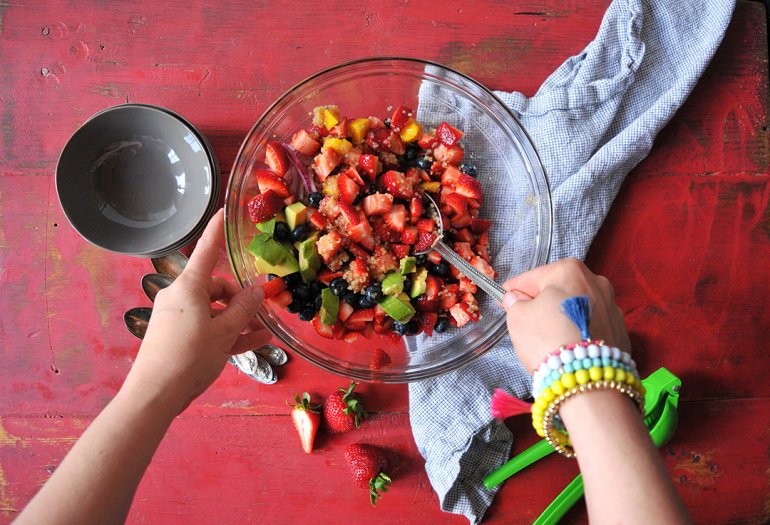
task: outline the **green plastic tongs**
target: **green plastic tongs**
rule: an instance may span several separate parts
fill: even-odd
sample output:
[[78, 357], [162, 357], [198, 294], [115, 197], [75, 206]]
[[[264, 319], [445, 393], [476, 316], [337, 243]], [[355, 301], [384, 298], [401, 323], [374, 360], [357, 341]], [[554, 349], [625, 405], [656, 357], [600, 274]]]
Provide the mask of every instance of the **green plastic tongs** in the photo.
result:
[[[681, 386], [681, 380], [665, 368], [660, 368], [642, 381], [646, 390], [645, 399], [644, 422], [656, 446], [660, 447], [672, 437], [677, 427], [679, 393]], [[555, 451], [545, 440], [541, 440], [488, 475], [484, 480], [484, 484], [489, 490], [523, 469]], [[544, 511], [533, 524], [536, 525], [555, 525], [584, 494], [582, 475], [578, 474]]]

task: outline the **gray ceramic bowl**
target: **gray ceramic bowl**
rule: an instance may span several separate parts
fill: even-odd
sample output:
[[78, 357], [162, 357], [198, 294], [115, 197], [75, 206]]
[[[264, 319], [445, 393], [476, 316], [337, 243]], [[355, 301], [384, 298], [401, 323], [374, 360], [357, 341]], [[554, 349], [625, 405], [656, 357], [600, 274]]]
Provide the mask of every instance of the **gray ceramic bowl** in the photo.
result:
[[218, 164], [207, 141], [190, 123], [167, 109], [147, 105], [127, 104], [107, 109], [94, 115], [75, 132], [62, 151], [56, 171], [56, 186], [59, 199], [66, 216], [73, 228], [88, 241], [101, 248], [118, 253], [136, 256], [156, 256], [179, 248], [191, 240], [202, 230], [215, 208], [220, 186]]

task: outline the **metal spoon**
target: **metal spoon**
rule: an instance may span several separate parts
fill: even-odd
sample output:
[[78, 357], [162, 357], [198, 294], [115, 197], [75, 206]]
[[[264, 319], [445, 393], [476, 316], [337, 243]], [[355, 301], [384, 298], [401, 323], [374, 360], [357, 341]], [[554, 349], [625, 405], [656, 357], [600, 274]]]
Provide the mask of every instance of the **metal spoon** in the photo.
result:
[[179, 276], [179, 275], [186, 266], [188, 259], [185, 255], [178, 251], [176, 251], [168, 255], [151, 259], [152, 264], [156, 271], [158, 273], [166, 275], [174, 279]]
[[143, 339], [148, 326], [152, 311], [150, 308], [140, 307], [142, 308], [132, 308], [124, 313], [124, 322], [130, 333], [140, 339]]
[[259, 382], [266, 384], [274, 384], [278, 379], [276, 372], [270, 364], [263, 358], [252, 351], [248, 351], [243, 353], [231, 356], [228, 360], [241, 371]]
[[500, 285], [473, 266], [459, 255], [449, 246], [443, 242], [444, 226], [438, 206], [431, 196], [426, 193], [424, 195], [431, 204], [435, 213], [435, 217], [438, 228], [438, 232], [437, 239], [434, 245], [418, 254], [426, 254], [433, 250], [437, 251], [444, 259], [472, 281], [476, 285], [482, 289], [502, 304], [502, 297], [506, 292]]
[[154, 273], [150, 274], [147, 274], [142, 277], [141, 284], [145, 293], [150, 300], [154, 302], [156, 296], [159, 291], [169, 286], [173, 283], [174, 279], [165, 274], [159, 273]]

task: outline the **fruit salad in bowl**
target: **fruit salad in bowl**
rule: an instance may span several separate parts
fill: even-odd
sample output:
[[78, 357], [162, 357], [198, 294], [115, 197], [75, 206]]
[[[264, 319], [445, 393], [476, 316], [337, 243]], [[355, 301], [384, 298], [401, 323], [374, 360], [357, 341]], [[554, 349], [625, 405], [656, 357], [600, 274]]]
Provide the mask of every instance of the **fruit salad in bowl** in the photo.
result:
[[360, 380], [399, 382], [423, 379], [461, 366], [489, 349], [505, 335], [504, 315], [496, 304], [432, 248], [440, 238], [476, 269], [493, 279], [504, 279], [545, 262], [550, 240], [550, 201], [545, 177], [529, 140], [517, 121], [489, 91], [460, 74], [434, 64], [408, 59], [369, 59], [328, 69], [296, 86], [274, 104], [251, 131], [236, 160], [226, 199], [227, 244], [233, 272], [242, 285], [262, 284], [267, 298], [261, 319], [285, 345], [324, 369]]

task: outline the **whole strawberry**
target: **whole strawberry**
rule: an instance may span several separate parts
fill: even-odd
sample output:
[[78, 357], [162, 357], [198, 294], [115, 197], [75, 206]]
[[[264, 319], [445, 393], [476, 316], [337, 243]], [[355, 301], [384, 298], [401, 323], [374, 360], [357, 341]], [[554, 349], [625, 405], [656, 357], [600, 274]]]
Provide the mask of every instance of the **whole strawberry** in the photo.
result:
[[340, 388], [326, 399], [323, 406], [323, 414], [327, 431], [331, 433], [341, 433], [350, 431], [360, 426], [361, 420], [366, 419], [368, 415], [365, 410], [358, 397], [354, 395], [354, 390], [357, 385], [357, 382], [352, 382], [348, 388]]
[[378, 448], [370, 444], [353, 443], [346, 448], [345, 457], [351, 469], [356, 485], [360, 487], [369, 489], [371, 505], [375, 506], [377, 499], [381, 497], [380, 492], [387, 492], [392, 479], [382, 471], [387, 469], [387, 461], [383, 452]]
[[294, 399], [294, 403], [287, 402], [288, 405], [292, 407], [291, 412], [292, 421], [299, 436], [303, 450], [308, 454], [312, 452], [314, 442], [320, 423], [320, 405], [310, 404], [311, 399], [309, 393], [305, 392], [301, 395], [295, 393]]

